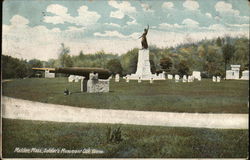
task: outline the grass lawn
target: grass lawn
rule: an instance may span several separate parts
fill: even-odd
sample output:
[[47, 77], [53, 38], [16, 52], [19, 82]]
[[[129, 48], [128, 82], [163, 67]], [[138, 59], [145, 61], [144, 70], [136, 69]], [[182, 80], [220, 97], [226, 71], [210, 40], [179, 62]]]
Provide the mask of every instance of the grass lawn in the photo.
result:
[[[118, 125], [100, 124], [70, 123], [45, 122], [39, 121], [13, 120], [7, 119], [3, 119], [3, 157], [7, 158], [22, 157], [75, 157], [107, 157], [144, 157], [151, 158], [149, 157], [161, 158], [165, 157], [170, 158], [230, 158], [246, 158], [248, 154], [248, 130], [233, 130], [211, 129], [180, 128], [168, 127], [136, 126], [130, 125], [119, 125], [121, 128], [122, 142], [108, 142], [107, 139], [108, 126], [113, 129], [118, 127]], [[74, 154], [50, 153], [15, 153], [14, 151], [16, 147], [23, 148], [53, 148], [60, 149], [64, 148], [68, 150], [77, 150], [89, 148], [94, 149], [103, 150], [104, 154], [86, 154], [78, 153]]]
[[[220, 83], [215, 83], [208, 79], [203, 79], [199, 82], [189, 83], [181, 83], [183, 82], [175, 83], [173, 80], [157, 81], [150, 85], [149, 81], [144, 81], [140, 84], [136, 81], [131, 81], [127, 83], [122, 79], [120, 83], [115, 83], [113, 78], [110, 82], [110, 93], [80, 93], [80, 82], [76, 83], [71, 83], [67, 82], [67, 78], [42, 79], [36, 78], [32, 78], [30, 79], [16, 79], [12, 81], [3, 82], [3, 95], [6, 96], [48, 103], [59, 104], [81, 107], [105, 109], [122, 109], [131, 110], [154, 111], [183, 112], [217, 113], [248, 113], [248, 109], [247, 105], [248, 101], [248, 81], [241, 81], [231, 80], [223, 81]], [[64, 96], [63, 92], [66, 87], [73, 93], [68, 96]]]

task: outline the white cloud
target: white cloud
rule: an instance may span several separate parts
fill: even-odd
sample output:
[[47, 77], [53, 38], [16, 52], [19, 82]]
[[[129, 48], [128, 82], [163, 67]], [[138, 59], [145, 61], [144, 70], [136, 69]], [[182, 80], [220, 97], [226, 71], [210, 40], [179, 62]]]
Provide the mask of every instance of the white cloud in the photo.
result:
[[223, 25], [219, 24], [212, 24], [214, 25], [211, 25], [206, 29], [218, 31], [226, 30], [226, 29]]
[[106, 25], [116, 27], [122, 27], [118, 24], [114, 23], [103, 23]]
[[113, 11], [110, 13], [110, 17], [121, 19], [125, 16], [126, 13], [127, 15], [132, 16], [130, 15], [136, 12], [136, 8], [130, 5], [132, 4], [128, 3], [130, 2], [124, 1], [120, 3], [116, 2], [118, 1], [112, 0], [108, 2], [109, 5], [117, 9], [117, 11]]
[[78, 12], [78, 16], [74, 17], [68, 14], [68, 10], [66, 7], [56, 4], [52, 4], [48, 6], [46, 11], [55, 14], [52, 16], [45, 16], [44, 18], [44, 22], [48, 23], [57, 24], [62, 24], [66, 22], [78, 25], [86, 26], [90, 25], [95, 24], [100, 17], [101, 17], [98, 13], [93, 11], [89, 11], [87, 6], [82, 5], [84, 6], [79, 7]]
[[117, 31], [106, 31], [103, 33], [98, 32], [94, 33], [95, 36], [106, 37], [115, 37], [122, 38], [126, 38], [126, 36], [122, 34]]
[[212, 15], [209, 13], [204, 14], [210, 18], [212, 18]]
[[180, 25], [175, 23], [176, 24], [161, 23], [163, 24], [159, 24], [159, 28], [162, 29], [175, 28], [180, 28], [184, 27]]
[[124, 13], [119, 10], [117, 11], [111, 11], [110, 16], [111, 17], [119, 19], [122, 19], [124, 17]]
[[200, 7], [199, 6], [198, 2], [191, 0], [187, 0], [183, 3], [183, 7], [187, 8], [186, 9], [192, 10], [196, 10]]
[[67, 11], [68, 13], [68, 9], [65, 7], [61, 5], [56, 4], [52, 4], [48, 6], [46, 10], [48, 12], [52, 13], [56, 15], [60, 15], [63, 16], [68, 14]]
[[190, 19], [186, 19], [182, 21], [182, 24], [186, 25], [185, 26], [194, 28], [199, 27], [199, 23], [197, 21]]
[[29, 20], [19, 15], [14, 15], [10, 20], [11, 24], [14, 26], [24, 26], [28, 24], [29, 22]]
[[246, 27], [250, 27], [250, 24], [230, 24], [226, 23], [226, 25], [233, 27], [240, 27], [241, 28]]
[[172, 2], [165, 2], [162, 4], [162, 8], [168, 9], [172, 9], [174, 5]]
[[145, 3], [141, 3], [141, 6], [145, 12], [153, 12], [155, 11], [151, 9], [150, 5]]
[[216, 3], [215, 8], [216, 11], [223, 14], [224, 13], [228, 14], [239, 15], [239, 11], [238, 10], [234, 10], [232, 7], [232, 4], [224, 2], [225, 1], [220, 1]]
[[139, 37], [139, 33], [135, 32], [137, 33], [133, 33], [130, 35], [124, 35], [117, 31], [106, 31], [103, 33], [98, 32], [94, 33], [95, 36], [104, 37], [113, 37], [125, 39], [128, 38], [137, 38]]
[[135, 18], [131, 17], [133, 20], [132, 21], [128, 21], [127, 24], [128, 25], [135, 25], [139, 23], [137, 23]]

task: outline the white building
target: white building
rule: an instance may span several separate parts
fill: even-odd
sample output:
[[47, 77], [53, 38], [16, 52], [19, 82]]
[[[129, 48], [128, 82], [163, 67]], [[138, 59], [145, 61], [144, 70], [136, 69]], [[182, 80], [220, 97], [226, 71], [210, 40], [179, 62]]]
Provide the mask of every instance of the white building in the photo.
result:
[[226, 73], [226, 79], [239, 79], [239, 77], [240, 65], [231, 65], [231, 70], [227, 70]]

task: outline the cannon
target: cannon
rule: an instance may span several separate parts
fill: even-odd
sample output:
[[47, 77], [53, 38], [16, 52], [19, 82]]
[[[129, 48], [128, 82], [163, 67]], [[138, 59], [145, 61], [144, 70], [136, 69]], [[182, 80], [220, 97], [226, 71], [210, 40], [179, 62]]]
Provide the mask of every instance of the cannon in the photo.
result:
[[57, 68], [31, 68], [34, 70], [43, 71], [53, 73], [61, 73], [71, 75], [75, 75], [84, 77], [85, 78], [81, 79], [81, 90], [82, 92], [86, 92], [86, 91], [91, 93], [94, 92], [108, 92], [109, 90], [109, 77], [111, 76], [111, 72], [109, 70], [100, 68], [92, 68], [74, 67], [61, 67]]
[[111, 76], [111, 72], [109, 70], [100, 68], [93, 68], [77, 67], [60, 67], [58, 68], [32, 68], [33, 70], [44, 71], [48, 71], [52, 73], [62, 73], [72, 75], [76, 75], [83, 76], [86, 78], [84, 79], [89, 79], [89, 74], [91, 73], [98, 74], [98, 78], [101, 79], [107, 79]]

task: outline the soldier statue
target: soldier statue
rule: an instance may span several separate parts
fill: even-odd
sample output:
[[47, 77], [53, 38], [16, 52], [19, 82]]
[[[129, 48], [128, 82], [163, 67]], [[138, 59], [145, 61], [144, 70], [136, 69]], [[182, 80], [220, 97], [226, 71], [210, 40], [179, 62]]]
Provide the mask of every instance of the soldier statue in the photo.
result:
[[147, 28], [147, 30], [145, 27], [144, 32], [139, 38], [139, 39], [142, 38], [141, 42], [142, 46], [142, 49], [147, 49], [148, 47], [147, 39], [146, 36], [148, 32], [149, 28], [149, 24]]

